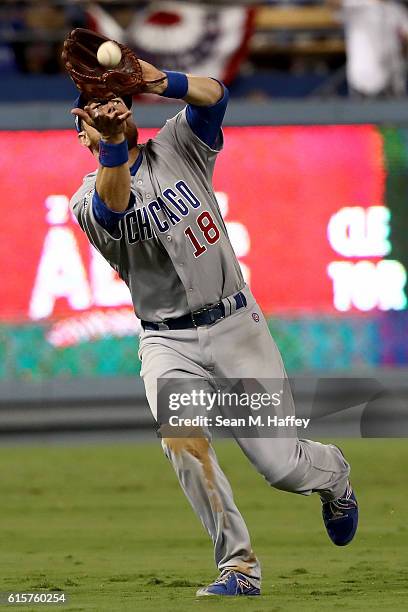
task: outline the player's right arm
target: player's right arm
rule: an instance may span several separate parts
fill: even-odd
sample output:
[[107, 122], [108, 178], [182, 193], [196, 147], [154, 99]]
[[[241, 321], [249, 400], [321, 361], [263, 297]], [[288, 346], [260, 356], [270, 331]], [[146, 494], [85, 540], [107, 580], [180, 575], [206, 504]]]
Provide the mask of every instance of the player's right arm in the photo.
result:
[[128, 152], [125, 134], [125, 123], [131, 112], [117, 106], [113, 100], [105, 104], [94, 102], [82, 109], [76, 108], [73, 112], [89, 126], [95, 129], [100, 133], [102, 138], [99, 147], [99, 166], [96, 178], [96, 186], [93, 205], [103, 214], [103, 206], [114, 213], [124, 213], [129, 206], [131, 195], [131, 177], [128, 162]]
[[[205, 145], [215, 153], [222, 147], [222, 135], [221, 128], [229, 98], [229, 93], [224, 84], [214, 78], [169, 71], [162, 71], [145, 61], [139, 59], [145, 80], [151, 83], [146, 91], [165, 97], [180, 99], [187, 103], [185, 114], [186, 126], [178, 125], [176, 129], [180, 132], [179, 139], [180, 145], [185, 135], [184, 143], [189, 149], [191, 132]], [[185, 131], [185, 127], [190, 128]]]
[[[185, 110], [185, 117], [187, 124], [195, 136], [210, 149], [217, 150], [222, 147], [222, 137], [221, 128], [228, 103], [229, 97], [228, 89], [219, 81], [213, 78], [166, 71], [166, 80], [156, 85], [151, 91], [163, 96], [181, 99], [187, 103]], [[187, 138], [188, 145], [188, 133]]]

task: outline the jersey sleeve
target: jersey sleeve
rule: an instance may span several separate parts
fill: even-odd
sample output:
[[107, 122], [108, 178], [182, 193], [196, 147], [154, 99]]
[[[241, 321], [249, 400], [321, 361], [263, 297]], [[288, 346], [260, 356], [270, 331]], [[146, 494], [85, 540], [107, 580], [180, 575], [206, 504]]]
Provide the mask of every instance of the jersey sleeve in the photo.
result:
[[228, 91], [224, 87], [224, 94], [220, 101], [210, 106], [202, 106], [188, 105], [174, 117], [168, 120], [155, 139], [159, 143], [164, 145], [185, 157], [186, 156], [198, 165], [208, 165], [208, 169], [212, 172], [211, 161], [215, 161], [216, 156], [223, 149], [223, 135], [221, 127], [228, 103]]
[[101, 198], [95, 188], [92, 198], [92, 203], [93, 215], [99, 226], [103, 227], [113, 238], [117, 231], [121, 220], [133, 206], [135, 202], [135, 197], [132, 191], [130, 194], [129, 203], [127, 209], [122, 212], [116, 212], [110, 209]]
[[120, 270], [120, 243], [122, 236], [121, 226], [118, 218], [118, 223], [114, 226], [106, 227], [98, 209], [95, 216], [96, 172], [85, 177], [82, 185], [70, 200], [70, 208], [77, 220], [81, 228], [86, 234], [91, 243], [109, 262], [114, 269], [123, 277], [123, 271]]
[[187, 121], [191, 129], [200, 140], [211, 148], [216, 148], [220, 138], [222, 138], [221, 127], [225, 114], [228, 103], [229, 95], [227, 88], [220, 83], [223, 89], [223, 96], [217, 103], [209, 106], [205, 106], [187, 105], [185, 112]]

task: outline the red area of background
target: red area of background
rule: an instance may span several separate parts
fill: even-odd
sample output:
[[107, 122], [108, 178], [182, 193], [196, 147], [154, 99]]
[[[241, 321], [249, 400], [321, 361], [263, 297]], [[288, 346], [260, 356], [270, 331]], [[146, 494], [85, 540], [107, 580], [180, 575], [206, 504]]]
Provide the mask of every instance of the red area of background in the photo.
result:
[[334, 312], [332, 283], [327, 274], [327, 265], [332, 261], [345, 259], [332, 249], [327, 238], [327, 227], [331, 216], [344, 206], [358, 206], [365, 207], [384, 204], [385, 180], [382, 137], [374, 126], [262, 127], [234, 128], [226, 132], [226, 149], [217, 162], [215, 177], [215, 188], [228, 192], [232, 217], [238, 217], [247, 227], [250, 233], [252, 245], [250, 254], [242, 259], [251, 269], [251, 288], [266, 313], [310, 313]]
[[[327, 275], [327, 265], [340, 257], [331, 249], [326, 236], [327, 225], [332, 214], [345, 206], [366, 206], [383, 204], [385, 179], [381, 136], [374, 126], [331, 126], [327, 127], [254, 127], [225, 129], [226, 145], [217, 162], [214, 180], [215, 190], [228, 193], [229, 205], [227, 221], [243, 222], [249, 232], [252, 250], [242, 259], [251, 269], [251, 286], [265, 313], [334, 312], [332, 301], [332, 282]], [[78, 145], [74, 131], [0, 132], [0, 184], [2, 220], [2, 239], [0, 243], [0, 262], [2, 273], [0, 288], [0, 320], [27, 320], [29, 302], [47, 229], [45, 200], [50, 194], [72, 195], [81, 183], [83, 175], [95, 168], [95, 162], [88, 152]], [[88, 242], [79, 227], [74, 226], [86, 266], [88, 259]], [[141, 130], [142, 142], [152, 136], [157, 130]], [[66, 303], [58, 314], [71, 312]]]

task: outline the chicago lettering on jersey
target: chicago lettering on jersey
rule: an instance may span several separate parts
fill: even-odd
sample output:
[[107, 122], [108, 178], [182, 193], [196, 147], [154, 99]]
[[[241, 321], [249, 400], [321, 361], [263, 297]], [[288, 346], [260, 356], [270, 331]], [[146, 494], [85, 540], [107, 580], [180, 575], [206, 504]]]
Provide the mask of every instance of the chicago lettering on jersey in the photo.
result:
[[155, 200], [146, 205], [133, 209], [127, 213], [123, 220], [123, 225], [128, 244], [134, 244], [140, 241], [148, 240], [152, 238], [155, 230], [159, 233], [165, 233], [169, 231], [171, 227], [177, 225], [185, 217], [189, 214], [190, 210], [199, 208], [202, 204], [189, 186], [184, 181], [180, 180], [173, 187], [169, 187], [163, 190], [162, 195]]

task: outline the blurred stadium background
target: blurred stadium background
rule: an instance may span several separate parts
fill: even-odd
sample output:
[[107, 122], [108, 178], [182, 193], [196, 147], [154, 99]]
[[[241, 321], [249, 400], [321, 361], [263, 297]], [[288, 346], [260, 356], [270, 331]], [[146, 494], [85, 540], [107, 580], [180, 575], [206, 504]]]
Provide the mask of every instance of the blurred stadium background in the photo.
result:
[[[3, 0], [0, 5], [0, 202], [2, 221], [0, 248], [0, 420], [1, 522], [0, 591], [65, 590], [71, 598], [70, 610], [190, 610], [194, 591], [213, 576], [210, 546], [157, 445], [140, 378], [137, 354], [139, 326], [131, 307], [128, 292], [88, 242], [68, 210], [69, 199], [85, 173], [93, 169], [92, 156], [78, 146], [69, 110], [77, 93], [61, 67], [60, 50], [65, 34], [75, 26], [91, 27], [133, 46], [140, 55], [166, 68], [213, 75], [226, 81], [232, 94], [226, 121], [226, 145], [215, 170], [215, 189], [234, 246], [247, 279], [263, 309], [291, 376], [295, 377], [298, 400], [311, 401], [318, 377], [332, 377], [334, 397], [347, 389], [343, 377], [368, 377], [379, 380], [402, 399], [392, 435], [403, 435], [401, 414], [408, 415], [408, 288], [408, 125], [405, 4], [386, 0], [340, 0], [208, 1], [147, 1]], [[217, 450], [264, 566], [264, 596], [254, 604], [257, 610], [360, 610], [405, 610], [407, 593], [406, 440], [337, 440], [350, 460], [363, 518], [358, 537], [351, 547], [336, 549], [328, 542], [320, 521], [319, 500], [271, 492], [232, 443], [217, 443]], [[181, 105], [143, 95], [135, 100], [134, 112], [143, 140], [151, 137]], [[194, 601], [196, 611], [209, 607]]]
[[[85, 2], [64, 0], [32, 1], [3, 1], [0, 10], [0, 188], [3, 225], [0, 249], [2, 276], [0, 291], [0, 415], [2, 435], [35, 431], [134, 430], [151, 423], [138, 376], [138, 323], [133, 314], [127, 290], [87, 242], [68, 210], [68, 201], [86, 172], [93, 169], [92, 157], [78, 147], [69, 111], [77, 92], [63, 71], [60, 58], [62, 40], [71, 27], [88, 26], [133, 46], [141, 56], [163, 67], [217, 76], [227, 81], [232, 98], [226, 122], [226, 146], [216, 168], [215, 187], [233, 243], [247, 279], [264, 310], [291, 375], [385, 375], [388, 384], [404, 387], [408, 361], [407, 308], [408, 228], [408, 108], [404, 92], [393, 89], [391, 77], [379, 91], [358, 90], [347, 83], [349, 53], [359, 52], [360, 78], [370, 83], [388, 57], [391, 74], [396, 59], [374, 45], [391, 33], [378, 12], [396, 5], [378, 0], [344, 0], [343, 5], [318, 1], [226, 2]], [[146, 140], [181, 106], [154, 97], [139, 96], [133, 111]], [[406, 84], [404, 32], [397, 30], [399, 66]]]
[[[408, 362], [407, 322], [408, 216], [408, 108], [405, 95], [405, 29], [395, 29], [394, 56], [381, 48], [381, 39], [390, 36], [390, 25], [378, 11], [406, 10], [403, 4], [379, 0], [346, 0], [342, 3], [314, 1], [220, 2], [136, 1], [84, 2], [71, 0], [5, 1], [0, 6], [0, 192], [3, 223], [0, 250], [2, 277], [0, 289], [0, 419], [2, 435], [28, 432], [98, 430], [135, 431], [151, 423], [138, 376], [140, 367], [137, 355], [139, 325], [132, 312], [128, 291], [88, 243], [68, 210], [69, 199], [84, 175], [94, 164], [89, 154], [78, 147], [69, 111], [77, 92], [60, 65], [61, 40], [73, 26], [91, 27], [133, 46], [140, 55], [162, 67], [212, 75], [226, 80], [232, 97], [226, 121], [226, 145], [215, 172], [215, 188], [236, 251], [245, 274], [266, 315], [290, 375], [369, 375], [385, 377], [388, 384], [404, 388]], [[181, 106], [143, 95], [135, 101], [134, 114], [141, 128], [141, 139], [147, 139]], [[359, 83], [354, 83], [349, 66], [357, 53]], [[391, 65], [383, 80], [375, 78], [387, 59]], [[394, 86], [395, 66], [404, 86]], [[374, 92], [363, 83], [381, 83]]]

